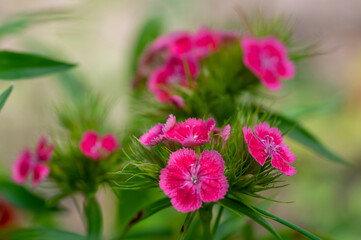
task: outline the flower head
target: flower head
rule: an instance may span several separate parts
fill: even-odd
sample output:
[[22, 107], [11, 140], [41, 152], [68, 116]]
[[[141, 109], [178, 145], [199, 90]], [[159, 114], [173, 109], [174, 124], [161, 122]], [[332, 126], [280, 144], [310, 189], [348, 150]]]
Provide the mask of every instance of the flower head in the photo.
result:
[[158, 123], [147, 132], [142, 135], [138, 140], [146, 146], [154, 146], [158, 144], [164, 140], [165, 138], [164, 131], [168, 131], [171, 128], [176, 124], [176, 117], [172, 115], [169, 115], [169, 117], [166, 123], [164, 124]]
[[163, 102], [172, 102], [172, 98], [175, 94], [175, 90], [179, 87], [188, 87], [188, 82], [185, 67], [185, 63], [189, 70], [190, 76], [193, 80], [197, 76], [199, 72], [199, 68], [197, 60], [191, 57], [184, 58], [178, 57], [172, 57], [168, 59], [165, 65], [163, 65], [156, 69], [151, 75], [149, 80], [147, 84], [150, 91], [155, 94], [158, 101]]
[[256, 39], [252, 37], [246, 37], [241, 40], [241, 45], [244, 52], [244, 61], [245, 65], [249, 68], [259, 77], [261, 81], [268, 89], [273, 90], [278, 90], [282, 87], [282, 83], [278, 79], [289, 79], [294, 77], [295, 73], [295, 68], [293, 62], [290, 61], [288, 57], [287, 50], [284, 44], [277, 39], [273, 37], [267, 37], [260, 39]]
[[198, 162], [197, 159], [197, 154], [192, 149], [183, 148], [171, 154], [167, 167], [161, 170], [159, 185], [166, 195], [171, 198], [171, 202], [175, 209], [182, 212], [187, 212], [196, 210], [200, 208], [203, 202], [215, 202], [224, 197], [228, 189], [227, 179], [224, 175], [224, 160], [218, 152], [213, 150], [211, 151], [207, 150], [201, 153]]
[[99, 134], [93, 131], [86, 131], [83, 135], [83, 136], [79, 144], [79, 146], [84, 155], [85, 155], [95, 160], [99, 160], [101, 158], [106, 156], [111, 153], [115, 150], [120, 146], [117, 141], [115, 136], [112, 134], [107, 134], [102, 137], [99, 136]]
[[289, 146], [283, 143], [283, 138], [280, 132], [277, 128], [273, 127], [272, 128], [266, 123], [260, 123], [259, 125], [254, 127], [254, 135], [250, 127], [244, 127], [243, 130], [244, 136], [250, 153], [254, 158], [257, 162], [263, 166], [265, 162], [268, 158], [271, 158], [271, 164], [276, 168], [280, 170], [283, 174], [288, 175], [294, 175], [296, 172], [295, 168], [287, 164], [291, 163], [295, 160], [295, 156], [290, 151]]
[[201, 119], [190, 118], [182, 122], [178, 123], [173, 126], [173, 128], [169, 129], [165, 134], [166, 138], [169, 140], [180, 143], [184, 146], [197, 146], [202, 145], [211, 141], [211, 135], [215, 127], [215, 120], [211, 118], [205, 121]]
[[50, 172], [50, 168], [43, 163], [50, 161], [52, 153], [54, 149], [54, 145], [47, 142], [47, 140], [45, 137], [41, 137], [37, 145], [36, 151], [34, 154], [27, 148], [23, 150], [15, 161], [12, 166], [12, 175], [13, 181], [20, 184], [24, 183], [28, 179], [31, 174], [32, 176], [32, 186], [35, 187], [48, 176]]

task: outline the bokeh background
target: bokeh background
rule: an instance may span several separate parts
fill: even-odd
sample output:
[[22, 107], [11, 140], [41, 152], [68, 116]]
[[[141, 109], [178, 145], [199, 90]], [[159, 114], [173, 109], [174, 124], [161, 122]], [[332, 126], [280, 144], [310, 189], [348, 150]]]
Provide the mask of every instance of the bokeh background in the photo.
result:
[[[104, 0], [100, 1], [92, 0], [0, 0], [0, 24], [16, 17], [25, 17], [32, 20], [13, 34], [0, 39], [0, 49], [19, 50], [47, 55], [79, 64], [74, 73], [80, 76], [97, 92], [105, 95], [114, 101], [114, 110], [112, 114], [112, 124], [122, 130], [126, 125], [129, 112], [128, 84], [131, 77], [130, 60], [140, 27], [149, 19], [156, 16], [163, 20], [166, 32], [180, 29], [195, 30], [201, 26], [208, 26], [212, 28], [229, 28], [237, 30], [244, 28], [242, 21], [236, 9], [240, 8], [251, 17], [260, 12], [268, 17], [283, 15], [294, 24], [294, 40], [303, 43], [316, 43], [318, 55], [299, 63], [296, 78], [286, 83], [284, 89], [278, 93], [277, 100], [271, 106], [289, 116], [296, 117], [328, 147], [352, 164], [349, 167], [331, 162], [291, 142], [290, 143], [297, 156], [296, 167], [299, 173], [285, 180], [291, 184], [277, 193], [278, 200], [295, 202], [283, 204], [274, 204], [269, 211], [298, 225], [336, 239], [349, 240], [359, 239], [361, 234], [361, 151], [361, 1], [355, 0], [338, 1], [334, 0], [275, 0], [271, 1], [199, 0]], [[54, 131], [55, 117], [54, 106], [64, 101], [66, 97], [56, 76], [49, 76], [27, 81], [17, 81], [13, 92], [0, 115], [0, 152], [1, 174], [10, 175], [10, 167], [13, 160], [24, 146], [33, 146], [41, 134]], [[70, 213], [58, 217], [66, 229], [78, 232], [83, 232], [79, 217]], [[102, 205], [109, 217], [105, 219], [105, 225], [112, 225], [112, 199], [105, 193], [101, 195]], [[6, 89], [8, 82], [0, 82], [0, 89]]]

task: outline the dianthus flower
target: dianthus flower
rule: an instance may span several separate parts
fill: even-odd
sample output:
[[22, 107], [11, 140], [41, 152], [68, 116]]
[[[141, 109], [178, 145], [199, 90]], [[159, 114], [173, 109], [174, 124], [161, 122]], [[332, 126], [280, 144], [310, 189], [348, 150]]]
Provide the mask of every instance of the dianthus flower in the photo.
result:
[[159, 185], [166, 195], [171, 198], [171, 202], [175, 209], [182, 212], [187, 212], [196, 210], [200, 208], [203, 202], [215, 202], [224, 197], [228, 189], [227, 179], [224, 175], [224, 170], [225, 166], [224, 161], [220, 154], [216, 151], [212, 150], [213, 151], [206, 150], [201, 153], [198, 162], [197, 159], [198, 157], [194, 150], [183, 148], [171, 154], [167, 167], [161, 170]]
[[100, 135], [94, 131], [86, 131], [83, 135], [81, 140], [79, 144], [79, 146], [84, 155], [85, 155], [95, 160], [99, 160], [103, 157], [105, 157], [111, 153], [115, 150], [120, 146], [117, 141], [115, 136], [112, 134], [107, 134], [102, 137], [98, 136]]
[[168, 59], [165, 65], [158, 67], [151, 75], [149, 80], [147, 84], [150, 91], [155, 94], [158, 101], [163, 102], [172, 102], [172, 98], [175, 94], [174, 93], [177, 88], [182, 87], [193, 87], [194, 83], [190, 86], [189, 85], [185, 69], [185, 63], [189, 70], [190, 76], [193, 80], [197, 77], [199, 72], [199, 66], [197, 60], [191, 57], [183, 57], [185, 58], [177, 57], [172, 57]]
[[164, 140], [165, 138], [165, 134], [164, 136], [165, 131], [167, 131], [171, 128], [176, 124], [176, 119], [173, 115], [169, 115], [169, 117], [166, 123], [164, 124], [159, 123], [157, 124], [148, 131], [148, 132], [143, 134], [138, 140], [146, 146], [154, 146], [158, 144]]
[[286, 46], [282, 42], [277, 39], [273, 37], [267, 37], [260, 39], [256, 39], [252, 37], [244, 37], [241, 42], [242, 50], [243, 48], [244, 55], [243, 59], [246, 66], [254, 72], [254, 74], [258, 76], [263, 84], [270, 90], [278, 90], [282, 87], [282, 83], [278, 80], [282, 79], [286, 80], [294, 77], [295, 73], [295, 68], [293, 63], [289, 60]]
[[211, 135], [215, 127], [215, 120], [211, 118], [205, 121], [201, 119], [189, 118], [183, 122], [177, 123], [171, 128], [165, 132], [165, 137], [171, 141], [180, 143], [184, 146], [197, 146], [202, 145], [211, 141]]
[[12, 177], [14, 182], [21, 184], [27, 180], [30, 175], [32, 175], [32, 186], [36, 186], [47, 177], [50, 172], [50, 168], [43, 163], [49, 162], [54, 149], [54, 145], [48, 143], [46, 138], [42, 137], [39, 141], [37, 147], [35, 154], [34, 154], [28, 149], [23, 150], [15, 161], [12, 166]]
[[294, 175], [296, 172], [295, 168], [287, 164], [293, 162], [296, 157], [290, 151], [289, 146], [283, 143], [283, 137], [278, 129], [274, 127], [271, 128], [267, 123], [261, 123], [254, 127], [254, 135], [250, 127], [244, 127], [243, 131], [246, 142], [248, 145], [248, 149], [250, 153], [254, 158], [257, 162], [263, 166], [265, 162], [270, 157], [272, 166], [280, 170], [283, 174], [288, 175]]

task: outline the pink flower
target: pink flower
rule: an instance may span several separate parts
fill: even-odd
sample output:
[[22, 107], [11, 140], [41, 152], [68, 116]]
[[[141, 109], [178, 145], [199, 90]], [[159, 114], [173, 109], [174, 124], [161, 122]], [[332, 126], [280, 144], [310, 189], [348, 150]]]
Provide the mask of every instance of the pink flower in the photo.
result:
[[250, 127], [244, 127], [243, 130], [244, 136], [250, 153], [259, 164], [264, 165], [266, 159], [271, 158], [271, 164], [276, 168], [280, 170], [283, 174], [288, 175], [294, 175], [296, 172], [295, 168], [287, 164], [293, 162], [296, 157], [290, 151], [289, 146], [283, 143], [283, 138], [280, 132], [277, 128], [273, 127], [272, 128], [266, 123], [260, 123], [259, 125], [254, 127], [254, 135]]
[[229, 124], [227, 124], [223, 129], [220, 134], [221, 140], [222, 138], [224, 142], [227, 142], [228, 138], [229, 139], [231, 128]]
[[12, 167], [12, 173], [13, 181], [20, 184], [24, 183], [27, 179], [33, 168], [34, 162], [34, 158], [30, 150], [28, 149], [24, 149], [20, 154], [13, 164]]
[[175, 95], [171, 97], [171, 102], [175, 107], [179, 109], [180, 108], [184, 107], [185, 103], [184, 104], [184, 100], [181, 96]]
[[186, 54], [192, 51], [194, 46], [193, 41], [193, 39], [192, 35], [186, 32], [180, 32], [176, 34], [173, 34], [171, 38], [169, 38], [170, 42], [169, 40], [168, 46], [169, 50], [173, 56], [181, 56]]
[[221, 36], [207, 28], [200, 28], [194, 37], [194, 43], [195, 47], [194, 50], [196, 57], [201, 58], [208, 56], [210, 53], [215, 52], [218, 48], [221, 40]]
[[169, 140], [180, 143], [184, 146], [198, 146], [203, 144], [208, 143], [212, 140], [210, 137], [214, 129], [215, 125], [215, 120], [211, 118], [206, 121], [200, 119], [190, 118], [185, 121], [175, 124], [174, 127], [165, 132], [165, 137]]
[[222, 198], [226, 195], [228, 188], [227, 180], [224, 174], [224, 170], [225, 166], [224, 161], [219, 153], [213, 150], [211, 151], [207, 150], [202, 152], [197, 163], [197, 155], [194, 150], [183, 148], [171, 154], [167, 167], [161, 170], [159, 185], [166, 195], [171, 198], [171, 202], [175, 209], [181, 212], [187, 212], [196, 210], [200, 208], [203, 202], [215, 202]]
[[295, 73], [295, 68], [293, 63], [288, 59], [287, 49], [283, 43], [277, 39], [273, 37], [266, 37], [261, 39], [257, 39], [250, 37], [246, 37], [241, 40], [241, 45], [244, 52], [244, 61], [245, 65], [253, 71], [255, 75], [259, 77], [261, 81], [268, 89], [273, 90], [278, 90], [283, 86], [279, 79], [289, 79], [294, 77]]
[[16, 160], [12, 166], [12, 177], [14, 182], [21, 184], [25, 182], [31, 174], [33, 176], [32, 181], [32, 186], [35, 187], [48, 176], [50, 172], [50, 168], [41, 162], [46, 162], [50, 161], [51, 156], [54, 149], [54, 145], [47, 143], [46, 137], [42, 137], [37, 144], [36, 153], [34, 154], [28, 149], [24, 149]]
[[164, 124], [159, 123], [157, 124], [146, 133], [143, 134], [138, 140], [146, 146], [154, 146], [158, 144], [164, 140], [165, 138], [164, 131], [168, 131], [171, 128], [176, 124], [176, 119], [173, 115], [169, 115], [169, 117], [166, 123]]
[[41, 137], [38, 143], [37, 148], [37, 156], [39, 161], [43, 161], [46, 162], [50, 160], [54, 149], [54, 145], [49, 143], [48, 144], [46, 137], [42, 136], [44, 137]]
[[48, 176], [50, 172], [50, 168], [47, 166], [40, 163], [39, 163], [37, 164], [36, 164], [33, 170], [33, 179], [32, 184], [34, 188], [36, 186]]
[[189, 87], [184, 64], [187, 64], [190, 73], [190, 77], [193, 79], [197, 76], [199, 72], [199, 68], [197, 60], [193, 58], [189, 57], [185, 58], [175, 57], [171, 57], [164, 66], [159, 67], [152, 73], [148, 82], [148, 89], [153, 93], [154, 93], [158, 101], [163, 102], [172, 102], [172, 97], [174, 93], [178, 87]]
[[97, 132], [91, 131], [86, 131], [83, 135], [83, 136], [79, 144], [79, 146], [84, 155], [85, 155], [95, 160], [99, 160], [100, 158], [105, 157], [111, 153], [115, 150], [120, 146], [117, 142], [116, 137], [112, 134], [107, 134], [102, 137], [99, 136]]

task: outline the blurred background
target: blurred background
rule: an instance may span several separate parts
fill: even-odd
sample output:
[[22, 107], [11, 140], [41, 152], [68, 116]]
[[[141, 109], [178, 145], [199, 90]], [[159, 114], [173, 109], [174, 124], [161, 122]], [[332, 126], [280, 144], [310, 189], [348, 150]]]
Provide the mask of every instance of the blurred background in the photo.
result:
[[[350, 240], [359, 239], [361, 218], [361, 55], [361, 1], [357, 0], [338, 1], [334, 0], [275, 0], [271, 1], [239, 0], [184, 0], [180, 1], [172, 0], [117, 0], [88, 1], [74, 0], [0, 0], [0, 24], [16, 18], [31, 19], [14, 30], [14, 34], [5, 36], [0, 39], [0, 49], [19, 50], [42, 54], [79, 64], [73, 71], [97, 92], [107, 96], [115, 102], [112, 118], [113, 124], [120, 129], [125, 127], [129, 111], [127, 94], [132, 73], [130, 63], [139, 30], [148, 19], [156, 17], [162, 20], [166, 32], [183, 29], [194, 31], [201, 26], [239, 30], [244, 28], [242, 21], [236, 10], [240, 8], [251, 17], [260, 12], [268, 17], [283, 15], [294, 24], [294, 41], [304, 43], [316, 43], [319, 55], [301, 62], [297, 69], [297, 78], [286, 83], [284, 89], [277, 94], [277, 100], [271, 106], [291, 117], [295, 117], [328, 147], [352, 164], [351, 168], [328, 161], [288, 140], [297, 157], [295, 165], [299, 173], [286, 179], [291, 185], [281, 190], [277, 196], [278, 200], [295, 202], [287, 204], [274, 204], [269, 211], [307, 229], [312, 230], [335, 239]], [[55, 75], [26, 81], [17, 81], [13, 92], [0, 115], [0, 152], [1, 174], [9, 175], [11, 163], [24, 146], [34, 146], [40, 135], [54, 131], [55, 118], [54, 105], [62, 102], [65, 96]], [[78, 232], [83, 232], [78, 216], [65, 215], [59, 217], [65, 228]], [[105, 218], [105, 225], [111, 225], [111, 202], [107, 194], [102, 194], [102, 208], [109, 210], [109, 219]], [[0, 89], [6, 89], [8, 82], [0, 82]]]

